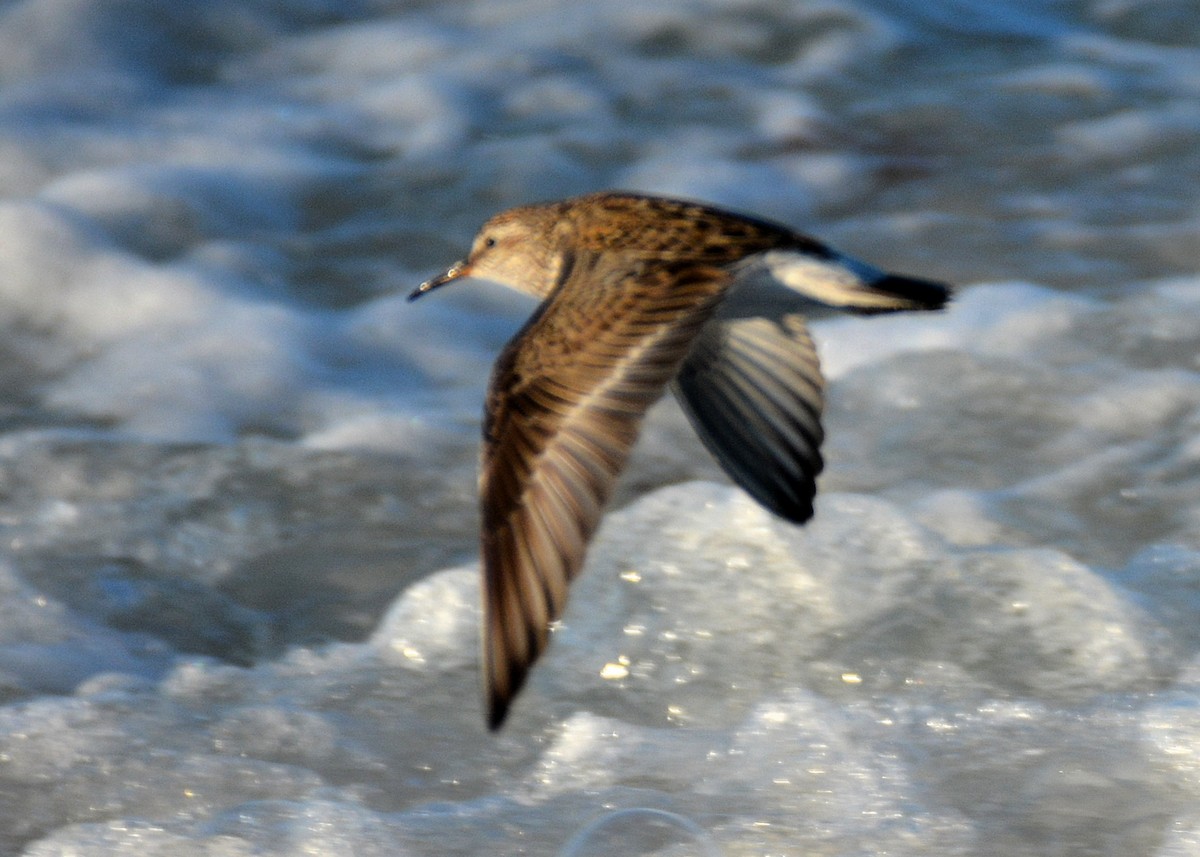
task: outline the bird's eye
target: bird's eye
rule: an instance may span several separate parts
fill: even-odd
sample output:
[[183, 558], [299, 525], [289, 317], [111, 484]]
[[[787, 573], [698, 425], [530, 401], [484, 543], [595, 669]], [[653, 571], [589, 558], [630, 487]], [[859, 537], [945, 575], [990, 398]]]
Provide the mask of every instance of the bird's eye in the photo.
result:
[[496, 242], [495, 238], [490, 236], [485, 239], [483, 243], [485, 247], [490, 248], [495, 246]]

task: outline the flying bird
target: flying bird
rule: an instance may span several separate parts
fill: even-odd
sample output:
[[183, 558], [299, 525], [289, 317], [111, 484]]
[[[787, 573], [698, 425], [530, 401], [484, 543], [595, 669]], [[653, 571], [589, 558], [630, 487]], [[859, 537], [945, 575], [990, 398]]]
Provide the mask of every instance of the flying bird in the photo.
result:
[[498, 730], [533, 664], [548, 644], [550, 626], [563, 612], [570, 584], [583, 566], [586, 550], [650, 406], [671, 387], [700, 438], [733, 481], [773, 514], [799, 525], [812, 517], [817, 475], [821, 472], [823, 377], [805, 318], [834, 309], [863, 314], [942, 308], [951, 294], [941, 283], [886, 273], [781, 225], [695, 202], [621, 192], [606, 192], [504, 210], [482, 225], [466, 258], [418, 286], [409, 299], [468, 277], [491, 280], [541, 299], [539, 306], [495, 362], [486, 399], [480, 474], [484, 670], [488, 726]]

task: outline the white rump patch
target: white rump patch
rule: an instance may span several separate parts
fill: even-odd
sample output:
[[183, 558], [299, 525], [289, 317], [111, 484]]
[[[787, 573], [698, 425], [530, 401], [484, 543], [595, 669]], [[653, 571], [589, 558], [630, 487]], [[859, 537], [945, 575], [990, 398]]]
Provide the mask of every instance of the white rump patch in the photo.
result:
[[895, 308], [900, 302], [895, 295], [871, 288], [873, 283], [887, 276], [884, 272], [849, 256], [837, 254], [825, 259], [794, 251], [774, 250], [763, 254], [762, 262], [773, 277], [782, 284], [806, 297], [834, 307], [881, 308]]

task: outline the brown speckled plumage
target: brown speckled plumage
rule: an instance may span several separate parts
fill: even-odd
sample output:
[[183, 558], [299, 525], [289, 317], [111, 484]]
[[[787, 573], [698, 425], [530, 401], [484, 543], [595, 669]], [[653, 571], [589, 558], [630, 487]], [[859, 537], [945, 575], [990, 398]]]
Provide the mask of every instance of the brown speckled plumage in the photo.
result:
[[[543, 303], [496, 361], [486, 405], [480, 481], [484, 591], [484, 654], [489, 726], [497, 728], [548, 639], [550, 625], [564, 610], [569, 584], [582, 568], [586, 548], [640, 429], [644, 414], [670, 383], [701, 438], [732, 478], [771, 511], [798, 524], [810, 518], [821, 462], [823, 381], [802, 314], [821, 304], [861, 312], [940, 308], [949, 296], [944, 285], [887, 275], [785, 227], [695, 203], [626, 193], [601, 193], [558, 202], [520, 207], [495, 215], [481, 228], [466, 259], [418, 287], [412, 298], [464, 276], [490, 279], [538, 297]], [[768, 274], [772, 283], [742, 286]]]

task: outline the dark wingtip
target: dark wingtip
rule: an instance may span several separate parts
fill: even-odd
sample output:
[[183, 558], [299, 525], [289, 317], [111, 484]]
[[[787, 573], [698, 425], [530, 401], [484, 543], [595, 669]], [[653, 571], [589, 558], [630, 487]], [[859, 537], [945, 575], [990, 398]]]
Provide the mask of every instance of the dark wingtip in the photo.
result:
[[804, 525], [814, 517], [815, 511], [812, 497], [804, 501], [793, 501], [789, 503], [777, 503], [766, 507], [777, 516], [797, 526]]
[[506, 721], [512, 703], [524, 684], [528, 674], [528, 666], [509, 661], [507, 665], [507, 677], [501, 672], [497, 672], [489, 662], [485, 661], [488, 665], [484, 669], [484, 702], [486, 723], [490, 732], [498, 732]]
[[504, 721], [509, 717], [509, 706], [499, 706], [488, 709], [487, 716], [487, 732], [499, 732], [504, 725]]
[[487, 725], [490, 732], [496, 733], [501, 729], [506, 720], [509, 708], [509, 702], [506, 700], [499, 700], [494, 698], [489, 701], [487, 716]]

